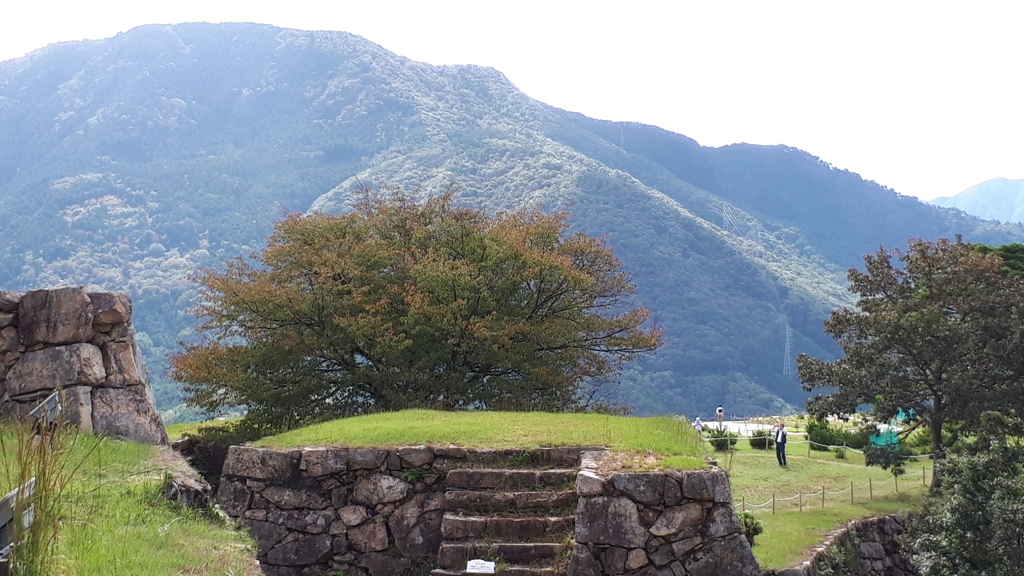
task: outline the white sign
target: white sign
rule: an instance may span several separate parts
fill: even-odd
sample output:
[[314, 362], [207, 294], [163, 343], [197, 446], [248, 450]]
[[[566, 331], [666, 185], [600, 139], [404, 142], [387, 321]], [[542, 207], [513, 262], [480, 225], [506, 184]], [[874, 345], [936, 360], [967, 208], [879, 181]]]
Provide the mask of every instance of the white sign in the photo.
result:
[[468, 573], [495, 573], [495, 563], [480, 559], [468, 560], [466, 571]]

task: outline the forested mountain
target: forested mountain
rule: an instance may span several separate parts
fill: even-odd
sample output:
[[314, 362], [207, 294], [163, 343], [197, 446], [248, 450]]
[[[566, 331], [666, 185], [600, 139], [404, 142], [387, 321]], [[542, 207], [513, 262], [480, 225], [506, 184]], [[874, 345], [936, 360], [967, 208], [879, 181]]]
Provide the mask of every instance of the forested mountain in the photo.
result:
[[909, 237], [953, 236], [996, 244], [1024, 240], [1022, 227], [988, 222], [918, 202], [791, 147], [739, 145], [708, 149], [687, 138], [652, 126], [596, 120], [531, 100], [493, 69], [470, 66], [433, 66], [408, 60], [356, 36], [338, 32], [307, 32], [250, 24], [145, 26], [106, 40], [56, 44], [0, 66], [0, 288], [17, 289], [73, 284], [131, 292], [136, 304], [135, 323], [163, 409], [180, 402], [178, 388], [164, 375], [164, 356], [190, 335], [195, 319], [186, 312], [197, 296], [188, 274], [261, 248], [273, 222], [290, 211], [344, 211], [361, 185], [393, 182], [429, 195], [457, 186], [457, 201], [493, 211], [523, 206], [570, 210], [575, 228], [607, 239], [636, 281], [638, 304], [649, 307], [668, 340], [661, 352], [628, 368], [608, 395], [645, 413], [706, 414], [721, 402], [736, 414], [779, 412], [804, 404], [791, 360], [800, 352], [826, 357], [836, 353], [821, 324], [831, 308], [852, 302], [845, 290], [845, 270], [880, 245], [903, 246]]
[[933, 205], [958, 209], [968, 214], [987, 220], [995, 220], [1003, 222], [1024, 223], [1024, 180], [1011, 180], [1004, 178], [996, 178], [971, 187], [954, 196], [935, 198], [929, 202]]

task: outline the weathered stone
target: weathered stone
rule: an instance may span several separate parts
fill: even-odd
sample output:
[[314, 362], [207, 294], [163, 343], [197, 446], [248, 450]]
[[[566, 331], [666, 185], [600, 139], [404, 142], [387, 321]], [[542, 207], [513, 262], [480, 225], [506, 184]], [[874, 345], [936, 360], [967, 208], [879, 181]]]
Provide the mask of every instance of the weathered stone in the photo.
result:
[[357, 479], [350, 500], [356, 503], [371, 507], [384, 503], [398, 502], [405, 498], [411, 488], [410, 484], [396, 478], [382, 474], [371, 474]]
[[338, 514], [340, 519], [346, 526], [350, 527], [357, 526], [366, 521], [369, 517], [367, 509], [361, 506], [351, 505], [338, 509]]
[[331, 504], [334, 508], [339, 509], [347, 505], [347, 488], [343, 486], [339, 486], [331, 489]]
[[163, 494], [166, 499], [172, 502], [176, 502], [186, 508], [204, 508], [209, 505], [212, 494], [212, 487], [203, 479], [191, 476], [179, 471], [175, 471], [166, 476], [163, 488]]
[[698, 551], [693, 553], [685, 560], [684, 565], [687, 573], [691, 576], [717, 576], [725, 574], [740, 576], [755, 576], [758, 572], [758, 565], [746, 540], [742, 535], [736, 535], [728, 538], [712, 540]]
[[230, 446], [222, 471], [223, 475], [236, 476], [264, 480], [286, 481], [293, 477], [298, 472], [298, 457], [288, 452], [244, 446]]
[[663, 473], [612, 473], [608, 479], [614, 488], [622, 492], [636, 502], [646, 505], [652, 505], [660, 503], [663, 497], [663, 488], [665, 477]]
[[248, 509], [252, 500], [252, 491], [242, 482], [222, 479], [220, 484], [216, 493], [216, 501], [221, 510], [229, 516], [233, 518], [238, 518]]
[[454, 445], [450, 445], [446, 447], [438, 447], [434, 449], [435, 456], [444, 458], [463, 459], [467, 457], [468, 453], [467, 449], [463, 447]]
[[140, 374], [136, 366], [135, 356], [132, 344], [125, 342], [109, 342], [101, 347], [104, 370], [106, 374], [104, 385], [110, 387], [122, 387], [141, 384]]
[[20, 301], [24, 293], [8, 291], [0, 291], [0, 312], [11, 313], [18, 311]]
[[358, 566], [365, 568], [370, 576], [394, 576], [411, 573], [412, 568], [412, 564], [410, 560], [405, 558], [393, 558], [385, 554], [375, 553], [369, 553], [361, 556], [358, 561]]
[[589, 470], [581, 470], [578, 474], [576, 480], [576, 491], [581, 496], [594, 496], [603, 494], [604, 490], [604, 480], [595, 473]]
[[292, 530], [316, 534], [321, 534], [327, 531], [335, 517], [334, 511], [329, 509], [325, 510], [271, 510], [268, 514], [268, 521], [283, 526]]
[[649, 558], [655, 565], [660, 567], [668, 564], [675, 560], [676, 558], [671, 544], [664, 544], [656, 549], [655, 551], [649, 554]]
[[[640, 523], [637, 504], [625, 497], [594, 497], [580, 499], [577, 509], [576, 524], [576, 536], [578, 542], [585, 543], [606, 544], [628, 548], [635, 548], [643, 546], [647, 539], [648, 532]], [[616, 519], [613, 523], [610, 518]]]
[[[344, 522], [338, 519], [331, 523], [331, 525], [328, 530], [328, 533], [334, 536], [345, 534], [347, 533], [347, 527]], [[346, 545], [347, 547], [347, 540]]]
[[93, 428], [95, 432], [108, 434], [150, 444], [167, 445], [169, 441], [166, 432], [147, 385], [135, 385], [123, 389], [109, 388], [94, 388], [92, 395]]
[[319, 477], [346, 471], [350, 451], [346, 448], [320, 447], [303, 449], [300, 464], [300, 470], [304, 471], [307, 477]]
[[21, 342], [17, 327], [11, 326], [5, 326], [0, 332], [0, 352], [11, 352], [17, 350]]
[[717, 538], [742, 532], [742, 527], [732, 507], [727, 505], [715, 505], [708, 515], [708, 524], [706, 530], [707, 535], [713, 538]]
[[388, 540], [386, 527], [382, 524], [375, 522], [371, 522], [352, 528], [347, 531], [347, 536], [350, 545], [353, 549], [359, 552], [373, 552], [385, 550], [388, 546]]
[[262, 491], [261, 495], [278, 508], [287, 509], [295, 509], [300, 508], [317, 510], [326, 508], [330, 506], [330, 500], [318, 491], [303, 488], [293, 489], [276, 486], [270, 486]]
[[132, 314], [132, 304], [129, 295], [124, 292], [97, 292], [95, 293], [87, 293], [93, 309], [93, 325], [113, 325], [128, 322]]
[[258, 521], [267, 521], [267, 509], [249, 509], [243, 514], [243, 518]]
[[333, 537], [327, 535], [302, 535], [292, 539], [286, 539], [269, 550], [266, 554], [266, 562], [273, 565], [290, 566], [302, 566], [327, 562], [331, 555]]
[[681, 482], [681, 491], [684, 498], [700, 501], [712, 501], [718, 503], [731, 503], [732, 499], [728, 476], [724, 470], [703, 470], [701, 471], [688, 471], [684, 473]]
[[626, 571], [632, 571], [640, 568], [648, 564], [649, 561], [645, 550], [638, 548], [629, 550], [627, 555], [624, 567]]
[[602, 576], [602, 568], [600, 563], [593, 556], [587, 546], [578, 543], [574, 545], [570, 559], [568, 570], [568, 574], [575, 576]]
[[705, 512], [700, 504], [691, 502], [686, 504], [669, 508], [660, 515], [650, 528], [650, 532], [656, 536], [672, 536], [678, 534], [696, 534], [702, 527]]
[[288, 529], [274, 523], [246, 518], [242, 522], [248, 529], [250, 534], [256, 539], [258, 550], [262, 552], [268, 551], [274, 546], [283, 540], [290, 532]]
[[874, 560], [879, 560], [886, 557], [885, 549], [882, 545], [876, 542], [862, 542], [860, 545], [860, 552], [862, 557]]
[[663, 490], [663, 495], [662, 504], [667, 507], [676, 506], [682, 502], [682, 495], [680, 485], [678, 479], [670, 475], [666, 475]]
[[427, 447], [423, 445], [417, 446], [399, 447], [398, 454], [403, 468], [414, 468], [423, 466], [432, 462], [433, 458], [433, 452]]
[[388, 451], [386, 459], [386, 469], [391, 472], [400, 472], [403, 468], [401, 460], [396, 452], [392, 451]]
[[613, 546], [606, 549], [601, 555], [601, 563], [604, 568], [604, 574], [613, 575], [621, 574], [625, 571], [625, 567], [627, 555], [627, 550], [623, 548]]
[[8, 389], [12, 396], [24, 394], [40, 390], [53, 390], [75, 385], [100, 385], [106, 376], [103, 366], [102, 354], [98, 348], [90, 344], [79, 343], [66, 346], [53, 347], [26, 353], [9, 371], [6, 378]]
[[92, 415], [92, 388], [88, 386], [74, 386], [63, 389], [61, 397], [62, 411], [62, 418], [67, 422], [74, 423], [79, 429], [92, 433], [94, 429]]
[[20, 337], [24, 344], [30, 346], [37, 343], [66, 344], [87, 342], [92, 334], [93, 313], [90, 301], [83, 288], [79, 286], [48, 290], [35, 290], [27, 292], [21, 299], [18, 312]]
[[677, 541], [672, 543], [672, 548], [673, 552], [677, 558], [682, 558], [687, 553], [695, 548], [702, 542], [702, 538], [699, 536], [692, 537]]
[[0, 312], [0, 328], [11, 327], [17, 329], [13, 325], [17, 317], [15, 313], [10, 313]]
[[351, 450], [349, 458], [349, 467], [351, 470], [372, 469], [379, 468], [384, 462], [388, 453], [386, 450], [380, 450], [365, 448], [358, 448]]
[[388, 520], [388, 527], [395, 540], [396, 546], [403, 556], [416, 558], [436, 556], [442, 540], [441, 523], [445, 505], [445, 496], [441, 493], [416, 494], [409, 502], [398, 507]]

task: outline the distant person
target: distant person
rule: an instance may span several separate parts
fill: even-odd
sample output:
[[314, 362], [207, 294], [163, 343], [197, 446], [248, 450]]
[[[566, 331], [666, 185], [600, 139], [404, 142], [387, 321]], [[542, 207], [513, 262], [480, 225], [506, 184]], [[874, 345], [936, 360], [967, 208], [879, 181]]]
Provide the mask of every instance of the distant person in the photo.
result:
[[724, 419], [724, 409], [722, 405], [718, 405], [717, 409], [716, 410], [716, 420], [721, 423]]
[[703, 428], [703, 424], [699, 416], [698, 416], [693, 423], [693, 424], [694, 429], [699, 433], [697, 434], [702, 434]]
[[786, 453], [785, 449], [787, 440], [787, 434], [784, 422], [780, 422], [778, 426], [774, 431], [774, 436], [777, 459], [780, 466], [785, 467], [787, 466]]

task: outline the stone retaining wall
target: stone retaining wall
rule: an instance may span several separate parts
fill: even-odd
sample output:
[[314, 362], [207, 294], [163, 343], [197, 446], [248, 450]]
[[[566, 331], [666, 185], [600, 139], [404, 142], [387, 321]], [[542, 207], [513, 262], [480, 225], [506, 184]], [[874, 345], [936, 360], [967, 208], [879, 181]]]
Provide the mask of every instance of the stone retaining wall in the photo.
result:
[[87, 293], [81, 286], [48, 290], [36, 290], [25, 293], [0, 291], [0, 416], [23, 417], [43, 399], [55, 391], [61, 392], [64, 417], [84, 430], [108, 434], [154, 444], [167, 444], [167, 436], [150, 388], [145, 382], [145, 368], [131, 322], [132, 304], [128, 294], [121, 292], [103, 292]]
[[853, 520], [841, 529], [834, 532], [817, 548], [813, 558], [792, 569], [765, 571], [763, 576], [816, 576], [823, 572], [836, 576], [917, 576], [918, 572], [902, 554], [901, 536], [905, 530], [905, 519], [895, 515]]
[[720, 469], [688, 471], [673, 470], [643, 473], [613, 473], [603, 476], [596, 473], [597, 461], [588, 458], [589, 453], [584, 455], [583, 466], [577, 481], [579, 500], [576, 519], [576, 541], [568, 573], [573, 576], [620, 575], [655, 576], [752, 576], [758, 574], [758, 566], [733, 509], [730, 484], [726, 472]]
[[[233, 445], [229, 450], [216, 498], [221, 510], [246, 525], [256, 539], [263, 572], [273, 576], [313, 576], [341, 570], [348, 576], [385, 576], [428, 573], [436, 564], [441, 543], [447, 472], [455, 468], [522, 465], [578, 467], [582, 448], [490, 451], [447, 447], [415, 446], [389, 450], [330, 447], [276, 450]], [[757, 575], [757, 566], [731, 506], [731, 490], [723, 470], [635, 474], [614, 473], [603, 479], [591, 470], [576, 483], [581, 497], [577, 511], [576, 542], [568, 574], [634, 574], [648, 576], [699, 576], [716, 574]]]

